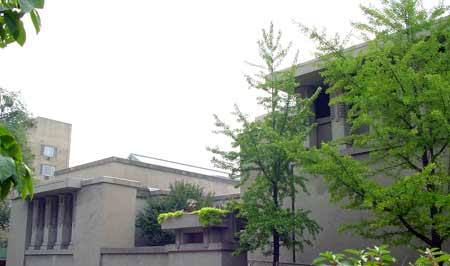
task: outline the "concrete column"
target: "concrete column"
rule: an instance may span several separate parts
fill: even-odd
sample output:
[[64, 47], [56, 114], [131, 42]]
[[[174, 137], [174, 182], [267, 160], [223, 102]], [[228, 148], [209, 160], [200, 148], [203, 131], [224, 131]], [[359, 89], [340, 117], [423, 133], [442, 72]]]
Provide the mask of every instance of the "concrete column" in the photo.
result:
[[62, 249], [63, 247], [63, 243], [64, 225], [65, 221], [64, 220], [64, 216], [66, 208], [66, 199], [64, 194], [60, 194], [59, 196], [58, 194], [58, 200], [57, 227], [56, 240], [55, 245], [55, 249]]
[[29, 200], [26, 201], [27, 209], [27, 214], [26, 227], [26, 231], [25, 236], [26, 234], [25, 243], [25, 249], [29, 249], [32, 245], [31, 238], [33, 222], [33, 205], [31, 201]]
[[[332, 139], [334, 140], [343, 137], [347, 135], [347, 128], [346, 119], [347, 113], [345, 104], [341, 103], [331, 106], [331, 117], [332, 135]], [[344, 144], [339, 147], [342, 151], [348, 147]], [[332, 97], [338, 96], [340, 92], [336, 93], [338, 94], [329, 95]]]
[[43, 238], [43, 227], [44, 217], [45, 203], [43, 199], [35, 199], [32, 201], [33, 207], [32, 227], [31, 238], [31, 244], [29, 244], [35, 248], [33, 249], [39, 249], [42, 243]]
[[8, 245], [7, 254], [7, 259], [6, 266], [24, 266], [24, 259], [25, 247], [27, 227], [27, 212], [29, 209], [27, 202], [21, 199], [22, 198], [12, 199], [11, 205], [10, 222]]
[[140, 183], [132, 181], [107, 177], [99, 177], [91, 180], [87, 180], [83, 185], [81, 190], [77, 191], [76, 198], [73, 205], [76, 213], [74, 218], [73, 249], [74, 266], [100, 265], [101, 261], [100, 250], [101, 247], [134, 247], [136, 200], [136, 189]]
[[45, 209], [44, 218], [43, 235], [43, 239], [41, 248], [43, 249], [47, 249], [49, 248], [50, 236], [51, 218], [52, 212], [51, 204], [52, 206], [52, 198], [48, 197], [46, 197], [45, 200]]
[[75, 227], [75, 213], [76, 209], [75, 206], [76, 200], [76, 196], [77, 194], [75, 192], [68, 195], [67, 196], [67, 201], [68, 205], [67, 212], [66, 234], [67, 248], [72, 249], [73, 247], [73, 236], [76, 234], [74, 233]]

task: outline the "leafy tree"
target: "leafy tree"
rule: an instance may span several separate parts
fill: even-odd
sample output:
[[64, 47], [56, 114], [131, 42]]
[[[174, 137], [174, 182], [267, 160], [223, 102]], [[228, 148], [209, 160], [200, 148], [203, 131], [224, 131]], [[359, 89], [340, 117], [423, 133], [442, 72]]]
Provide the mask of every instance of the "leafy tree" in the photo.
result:
[[4, 124], [7, 130], [13, 134], [18, 142], [20, 143], [22, 152], [23, 160], [27, 165], [32, 165], [34, 157], [34, 155], [28, 145], [27, 136], [27, 132], [33, 125], [34, 121], [31, 115], [22, 102], [20, 98], [20, 94], [13, 92], [0, 88], [0, 122]]
[[[31, 171], [24, 162], [20, 145], [4, 124], [0, 122], [0, 199], [5, 199], [14, 187], [23, 197], [33, 193], [33, 185], [31, 175]], [[20, 45], [24, 45], [26, 38], [26, 33], [22, 20], [25, 14], [29, 14], [35, 28], [36, 32], [40, 32], [40, 18], [37, 9], [43, 8], [44, 4], [44, 0], [0, 0], [0, 48], [3, 48], [12, 43], [16, 42]]]
[[148, 244], [154, 246], [174, 243], [175, 239], [174, 233], [162, 231], [157, 219], [160, 213], [164, 213], [187, 209], [188, 200], [195, 200], [197, 203], [194, 209], [200, 209], [203, 207], [210, 207], [213, 203], [213, 194], [204, 192], [203, 188], [196, 184], [193, 184], [181, 181], [178, 181], [170, 185], [170, 189], [168, 195], [164, 196], [152, 197], [148, 199], [146, 208], [138, 214], [136, 223], [146, 237]]
[[[354, 23], [355, 28], [365, 36], [372, 37], [361, 51], [346, 50], [338, 39], [328, 39], [325, 34], [309, 29], [310, 36], [319, 42], [319, 48], [322, 52], [326, 70], [322, 73], [330, 87], [327, 92], [337, 95], [330, 104], [345, 104], [348, 108], [347, 120], [351, 128], [349, 135], [334, 144], [348, 144], [370, 151], [370, 160], [359, 160], [340, 153], [335, 145], [324, 145], [322, 149], [306, 155], [312, 162], [308, 170], [322, 175], [328, 184], [332, 200], [343, 203], [346, 208], [369, 211], [370, 215], [356, 224], [348, 225], [343, 229], [352, 229], [363, 236], [395, 244], [411, 244], [414, 238], [429, 247], [442, 248], [442, 244], [450, 235], [450, 162], [448, 145], [450, 141], [450, 19], [447, 15], [449, 7], [441, 5], [431, 10], [424, 9], [419, 0], [384, 0], [380, 9], [362, 6], [362, 10], [367, 18], [367, 23]], [[360, 127], [368, 127], [369, 131], [361, 135]]]
[[[262, 31], [262, 39], [258, 41], [259, 51], [264, 65], [253, 65], [261, 70], [255, 77], [247, 76], [250, 87], [262, 91], [265, 95], [257, 100], [265, 108], [266, 113], [264, 117], [251, 122], [236, 106], [237, 121], [241, 124], [241, 128], [233, 129], [222, 121], [216, 115], [216, 125], [219, 129], [216, 133], [221, 133], [231, 138], [233, 150], [225, 151], [217, 147], [208, 149], [215, 154], [213, 161], [216, 166], [232, 171], [232, 176], [240, 177], [241, 185], [248, 187], [243, 193], [240, 210], [240, 216], [246, 219], [247, 223], [244, 230], [240, 234], [241, 251], [260, 249], [272, 249], [273, 265], [279, 265], [280, 245], [284, 245], [291, 248], [302, 248], [305, 243], [310, 245], [310, 240], [306, 235], [313, 237], [319, 232], [319, 225], [308, 217], [309, 211], [301, 209], [292, 210], [284, 207], [285, 200], [299, 188], [306, 192], [304, 177], [293, 173], [291, 166], [296, 159], [295, 155], [304, 149], [303, 144], [312, 127], [310, 120], [311, 114], [310, 110], [311, 104], [318, 95], [319, 90], [310, 98], [302, 98], [294, 91], [299, 85], [295, 78], [295, 65], [284, 71], [279, 71], [280, 67], [284, 62], [291, 46], [283, 47], [281, 41], [281, 32], [275, 33], [272, 23], [270, 29]], [[290, 236], [293, 231], [298, 237], [294, 241]]]

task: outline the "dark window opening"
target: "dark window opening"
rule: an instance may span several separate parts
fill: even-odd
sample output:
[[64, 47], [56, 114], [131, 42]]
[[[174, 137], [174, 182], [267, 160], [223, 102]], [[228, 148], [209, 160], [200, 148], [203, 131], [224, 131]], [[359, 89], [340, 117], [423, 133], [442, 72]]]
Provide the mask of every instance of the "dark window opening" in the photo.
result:
[[201, 232], [198, 232], [194, 233], [185, 233], [183, 239], [185, 244], [192, 243], [203, 243], [203, 233]]
[[314, 103], [315, 117], [316, 118], [330, 117], [330, 108], [329, 106], [330, 98], [328, 93], [327, 95], [323, 89], [318, 96]]

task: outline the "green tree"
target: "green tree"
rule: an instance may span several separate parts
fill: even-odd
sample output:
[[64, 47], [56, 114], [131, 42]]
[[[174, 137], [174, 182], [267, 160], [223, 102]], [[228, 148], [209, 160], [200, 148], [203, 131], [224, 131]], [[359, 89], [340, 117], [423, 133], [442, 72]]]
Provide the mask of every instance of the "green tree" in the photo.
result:
[[[232, 151], [225, 151], [217, 147], [208, 149], [215, 154], [213, 161], [216, 166], [232, 171], [232, 176], [240, 177], [240, 184], [246, 187], [241, 201], [240, 216], [246, 219], [247, 223], [244, 230], [240, 234], [241, 251], [252, 250], [259, 248], [265, 250], [270, 249], [273, 256], [273, 265], [279, 265], [280, 245], [284, 245], [291, 248], [302, 248], [305, 243], [310, 244], [308, 237], [315, 237], [319, 230], [319, 225], [308, 217], [309, 211], [301, 209], [292, 210], [284, 205], [289, 196], [296, 193], [299, 187], [306, 193], [304, 177], [293, 172], [291, 166], [293, 162], [299, 163], [296, 159], [296, 154], [304, 150], [303, 143], [313, 127], [310, 122], [311, 114], [310, 110], [311, 104], [318, 95], [319, 90], [310, 98], [302, 98], [294, 91], [299, 85], [295, 78], [295, 65], [284, 71], [279, 71], [287, 56], [291, 46], [283, 47], [281, 41], [281, 32], [275, 33], [272, 23], [270, 29], [262, 31], [262, 39], [258, 42], [259, 52], [264, 65], [253, 65], [261, 71], [253, 77], [247, 76], [250, 87], [262, 91], [265, 96], [258, 98], [258, 103], [264, 107], [266, 113], [264, 117], [255, 121], [251, 121], [236, 107], [237, 122], [242, 126], [234, 130], [215, 116], [218, 132], [232, 138]], [[290, 237], [293, 231], [297, 236], [295, 240]]]
[[27, 131], [34, 125], [34, 120], [29, 112], [23, 103], [20, 98], [20, 94], [13, 92], [0, 88], [0, 122], [4, 124], [7, 130], [12, 133], [20, 144], [22, 153], [23, 161], [28, 165], [32, 165], [34, 158], [34, 156], [28, 144]]
[[[5, 199], [14, 187], [23, 197], [33, 194], [33, 185], [31, 175], [31, 171], [24, 162], [20, 145], [4, 124], [0, 122], [0, 199]], [[25, 15], [29, 15], [35, 28], [36, 32], [40, 32], [40, 18], [37, 9], [43, 8], [44, 4], [44, 0], [0, 0], [0, 48], [3, 48], [12, 43], [16, 42], [20, 45], [24, 45], [26, 38], [26, 31], [22, 20]]]
[[7, 247], [7, 235], [9, 231], [9, 221], [10, 209], [9, 202], [5, 201], [0, 201], [0, 248], [4, 248]]
[[[450, 235], [450, 162], [448, 145], [450, 141], [450, 17], [446, 16], [450, 8], [441, 5], [431, 10], [424, 9], [419, 0], [384, 0], [380, 9], [362, 6], [362, 10], [367, 18], [367, 23], [353, 23], [357, 30], [373, 40], [367, 40], [366, 47], [358, 52], [344, 49], [339, 39], [328, 39], [326, 35], [313, 30], [307, 30], [319, 43], [326, 69], [322, 74], [329, 85], [328, 93], [337, 95], [330, 104], [345, 104], [348, 108], [347, 121], [351, 128], [349, 136], [306, 155], [313, 163], [307, 168], [314, 173], [322, 175], [328, 184], [332, 200], [343, 203], [346, 208], [367, 211], [371, 214], [358, 223], [345, 226], [344, 229], [352, 229], [363, 236], [395, 244], [411, 244], [414, 239], [429, 247], [442, 248], [442, 244]], [[336, 145], [352, 145], [370, 152], [369, 160], [359, 160], [339, 152]], [[368, 132], [361, 134], [360, 127], [369, 128]]]
[[206, 207], [212, 206], [213, 202], [213, 194], [204, 192], [203, 188], [196, 184], [193, 184], [181, 181], [178, 181], [170, 185], [170, 189], [168, 195], [162, 196], [152, 197], [148, 199], [146, 208], [139, 213], [136, 222], [137, 227], [143, 232], [148, 242], [148, 244], [154, 246], [174, 243], [175, 239], [174, 233], [162, 231], [160, 225], [157, 220], [159, 214], [169, 212], [186, 209], [187, 207], [188, 200], [194, 200], [198, 203], [195, 207], [196, 210]]

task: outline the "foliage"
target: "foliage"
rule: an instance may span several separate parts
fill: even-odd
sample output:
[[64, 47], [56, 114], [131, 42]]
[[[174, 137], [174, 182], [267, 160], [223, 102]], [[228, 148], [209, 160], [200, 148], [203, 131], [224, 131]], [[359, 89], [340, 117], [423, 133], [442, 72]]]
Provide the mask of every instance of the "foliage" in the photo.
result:
[[[447, 6], [440, 6], [426, 11], [418, 0], [382, 0], [383, 8], [361, 7], [369, 22], [353, 24], [365, 36], [373, 37], [363, 49], [345, 49], [339, 38], [329, 39], [326, 34], [305, 28], [311, 37], [319, 42], [319, 49], [323, 55], [325, 70], [322, 74], [330, 87], [327, 92], [335, 96], [330, 104], [345, 105], [348, 110], [347, 121], [351, 129], [349, 135], [331, 145], [323, 145], [321, 150], [305, 153], [301, 157], [310, 161], [309, 171], [325, 176], [333, 202], [342, 202], [346, 208], [370, 211], [371, 215], [358, 223], [342, 228], [354, 230], [365, 237], [383, 240], [388, 243], [397, 244], [411, 243], [413, 237], [427, 246], [441, 248], [442, 243], [450, 236], [450, 197], [448, 188], [450, 184], [449, 150], [450, 136], [450, 19]], [[337, 150], [344, 146], [370, 151], [370, 159], [362, 160], [342, 154]], [[360, 132], [363, 127], [370, 128], [364, 133]]]
[[205, 207], [212, 206], [214, 194], [210, 192], [206, 193], [203, 188], [196, 184], [192, 184], [187, 182], [182, 181], [178, 181], [170, 185], [169, 189], [169, 193], [166, 199], [168, 206], [170, 206], [171, 210], [182, 210], [186, 209], [189, 200], [196, 200], [196, 210]]
[[[33, 187], [30, 168], [24, 163], [20, 145], [14, 137], [3, 124], [0, 123], [0, 199], [5, 199], [13, 187], [20, 193], [23, 198], [27, 195], [32, 195]], [[24, 15], [29, 14], [35, 28], [36, 32], [40, 32], [40, 18], [37, 9], [43, 8], [44, 4], [44, 0], [0, 0], [0, 48], [4, 48], [9, 44], [16, 42], [20, 45], [24, 45], [26, 38], [26, 32], [22, 20]]]
[[31, 115], [22, 101], [19, 93], [13, 92], [0, 88], [0, 122], [4, 124], [8, 131], [14, 135], [17, 141], [21, 146], [22, 155], [24, 163], [28, 165], [32, 165], [34, 158], [34, 156], [29, 146], [28, 147], [27, 134], [28, 130], [34, 125], [34, 120]]
[[360, 266], [364, 265], [371, 266], [377, 266], [392, 265], [396, 262], [395, 258], [391, 255], [389, 250], [387, 250], [387, 246], [383, 246], [377, 247], [360, 250], [356, 250], [350, 249], [344, 251], [348, 254], [337, 253], [337, 254], [327, 251], [329, 252], [320, 253], [320, 256], [313, 261], [313, 265], [328, 266], [326, 265], [341, 266], [351, 266], [349, 265]]
[[170, 212], [175, 212], [178, 210], [186, 209], [188, 200], [195, 200], [197, 203], [196, 208], [212, 206], [213, 200], [213, 193], [205, 193], [203, 189], [196, 184], [187, 183], [187, 182], [178, 181], [173, 184], [171, 184], [169, 193], [165, 196], [152, 197], [147, 200], [147, 207], [138, 214], [136, 222], [137, 227], [143, 232], [150, 245], [162, 245], [174, 243], [175, 239], [173, 233], [161, 230], [160, 222], [158, 218], [160, 214]]
[[4, 48], [9, 44], [16, 42], [20, 45], [23, 46], [26, 40], [26, 33], [23, 21], [22, 20], [25, 15], [29, 15], [37, 33], [40, 31], [40, 17], [37, 9], [42, 9], [44, 6], [44, 0], [0, 0], [0, 48]]
[[183, 215], [185, 213], [181, 210], [177, 211], [164, 213], [160, 213], [158, 216], [157, 220], [159, 224], [160, 224], [167, 219], [168, 219], [172, 217], [179, 217]]
[[[314, 260], [313, 264], [320, 266], [386, 266], [395, 265], [396, 260], [390, 253], [390, 252], [384, 244], [383, 246], [359, 250], [348, 249], [344, 251], [347, 254], [339, 253], [325, 252], [320, 254], [320, 256]], [[450, 265], [450, 255], [436, 249], [427, 249], [421, 253], [421, 256], [417, 259], [415, 263], [409, 265], [422, 266], [446, 266]]]
[[209, 207], [205, 207], [197, 211], [191, 212], [191, 214], [198, 214], [200, 223], [204, 226], [206, 227], [208, 226], [220, 224], [222, 221], [222, 217], [228, 214], [230, 212], [229, 211], [216, 208]]
[[[265, 116], [252, 122], [236, 107], [235, 115], [241, 127], [233, 129], [215, 116], [218, 129], [216, 133], [224, 134], [232, 140], [232, 150], [226, 151], [217, 147], [208, 149], [215, 155], [213, 161], [217, 167], [229, 170], [234, 177], [240, 177], [240, 185], [245, 187], [239, 215], [247, 221], [246, 228], [239, 234], [241, 246], [240, 251], [253, 250], [258, 248], [267, 249], [273, 249], [273, 260], [274, 266], [279, 260], [280, 244], [292, 248], [301, 248], [310, 242], [305, 233], [312, 238], [319, 232], [319, 226], [308, 217], [308, 211], [300, 209], [293, 211], [284, 207], [283, 203], [291, 194], [295, 194], [299, 188], [306, 192], [304, 177], [293, 173], [291, 167], [297, 153], [304, 150], [303, 144], [313, 126], [310, 122], [311, 113], [310, 108], [312, 103], [318, 94], [319, 90], [310, 98], [303, 98], [294, 91], [299, 85], [295, 78], [295, 63], [285, 71], [279, 70], [290, 50], [290, 43], [286, 48], [281, 45], [281, 32], [275, 33], [272, 24], [268, 31], [264, 30], [262, 39], [258, 41], [259, 53], [262, 57], [263, 65], [251, 64], [261, 71], [253, 77], [246, 77], [250, 87], [265, 93], [263, 97], [258, 98], [258, 103], [265, 108], [266, 112]], [[290, 236], [293, 231], [297, 236], [295, 242]]]
[[28, 194], [32, 195], [33, 191], [33, 186], [31, 172], [27, 165], [23, 162], [20, 147], [13, 135], [0, 123], [0, 200], [6, 199], [12, 188], [15, 188], [22, 197], [26, 197]]
[[199, 219], [199, 221], [203, 226], [208, 227], [208, 226], [220, 224], [222, 221], [222, 217], [227, 214], [229, 213], [229, 211], [216, 208], [209, 207], [205, 207], [195, 211], [186, 213], [182, 211], [168, 212], [159, 214], [158, 219], [158, 223], [160, 224], [164, 221], [169, 218], [175, 217], [179, 217], [185, 214], [188, 215], [198, 215]]

